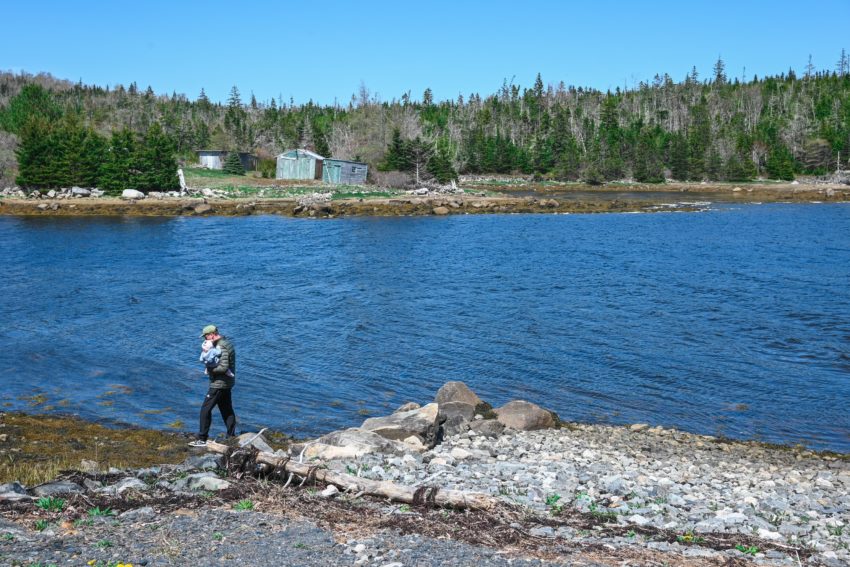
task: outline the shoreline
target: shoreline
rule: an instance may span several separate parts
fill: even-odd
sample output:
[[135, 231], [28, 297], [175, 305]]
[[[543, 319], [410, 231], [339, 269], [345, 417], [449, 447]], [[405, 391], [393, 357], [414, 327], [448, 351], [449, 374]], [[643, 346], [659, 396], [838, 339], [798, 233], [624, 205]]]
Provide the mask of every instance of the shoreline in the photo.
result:
[[[68, 513], [45, 512], [25, 500], [0, 500], [0, 558], [32, 561], [82, 559], [138, 561], [152, 559], [150, 566], [195, 559], [198, 536], [208, 547], [260, 565], [306, 552], [300, 564], [319, 564], [334, 556], [332, 564], [412, 565], [438, 557], [441, 549], [453, 549], [441, 565], [467, 565], [483, 559], [487, 564], [508, 565], [511, 560], [530, 560], [530, 564], [583, 565], [653, 564], [686, 565], [839, 565], [850, 559], [850, 495], [850, 454], [829, 455], [791, 446], [771, 446], [751, 441], [735, 441], [639, 424], [620, 426], [565, 423], [560, 429], [508, 431], [496, 438], [469, 432], [449, 435], [433, 449], [417, 454], [370, 453], [356, 458], [331, 459], [323, 468], [377, 480], [415, 486], [430, 485], [494, 496], [505, 503], [491, 512], [443, 510], [324, 490], [322, 483], [284, 486], [285, 477], [259, 479], [235, 473], [214, 454], [188, 450], [183, 434], [159, 432], [182, 444], [168, 464], [126, 463], [118, 468], [90, 462], [87, 472], [62, 471], [56, 478], [83, 491], [62, 496], [71, 505]], [[178, 541], [168, 556], [146, 526], [155, 525]], [[11, 441], [7, 414], [0, 414], [4, 451]], [[114, 517], [85, 517], [93, 506], [115, 510]], [[257, 534], [250, 545], [232, 545], [246, 540], [239, 526], [247, 526]], [[292, 532], [310, 545], [295, 547]], [[206, 526], [223, 536], [212, 542]], [[31, 529], [40, 520], [48, 529]], [[97, 548], [106, 539], [113, 545]]]
[[[830, 203], [850, 201], [850, 187], [839, 185], [744, 184], [743, 188], [737, 185], [668, 184], [658, 185], [609, 185], [601, 188], [529, 185], [487, 186], [487, 190], [507, 193], [499, 196], [484, 196], [468, 194], [404, 195], [388, 198], [351, 198], [304, 203], [295, 198], [238, 198], [170, 197], [129, 200], [102, 197], [98, 198], [42, 199], [0, 198], [0, 215], [29, 217], [40, 216], [226, 216], [279, 215], [300, 218], [330, 218], [354, 216], [439, 216], [461, 214], [570, 214], [574, 213], [695, 211], [702, 210], [706, 203], [694, 202], [694, 198], [711, 199], [710, 203], [771, 203], [778, 202], [801, 203], [807, 202]], [[535, 195], [514, 196], [509, 193], [519, 191]], [[654, 194], [643, 198], [643, 193]], [[486, 186], [471, 185], [478, 189]]]

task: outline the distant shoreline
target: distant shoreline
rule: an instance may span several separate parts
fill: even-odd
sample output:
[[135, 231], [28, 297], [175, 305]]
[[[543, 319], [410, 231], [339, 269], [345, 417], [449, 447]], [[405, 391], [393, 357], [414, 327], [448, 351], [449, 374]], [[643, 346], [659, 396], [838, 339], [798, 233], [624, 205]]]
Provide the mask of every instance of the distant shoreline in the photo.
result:
[[[603, 187], [523, 184], [486, 185], [490, 192], [505, 193], [497, 196], [482, 196], [466, 194], [442, 194], [423, 196], [405, 195], [388, 198], [357, 199], [352, 198], [300, 204], [296, 198], [247, 198], [225, 199], [186, 197], [136, 200], [123, 200], [119, 198], [30, 199], [10, 198], [0, 199], [0, 215], [29, 216], [241, 216], [269, 214], [297, 217], [328, 218], [354, 216], [417, 216], [462, 214], [571, 213], [688, 211], [699, 210], [700, 206], [687, 197], [692, 193], [716, 202], [748, 203], [760, 202], [850, 202], [850, 186], [841, 185], [777, 184], [658, 184], [611, 184]], [[515, 196], [511, 192], [533, 193], [533, 195]], [[622, 193], [633, 194], [628, 198], [622, 198]], [[473, 188], [485, 186], [472, 182]], [[642, 193], [652, 194], [643, 198]]]

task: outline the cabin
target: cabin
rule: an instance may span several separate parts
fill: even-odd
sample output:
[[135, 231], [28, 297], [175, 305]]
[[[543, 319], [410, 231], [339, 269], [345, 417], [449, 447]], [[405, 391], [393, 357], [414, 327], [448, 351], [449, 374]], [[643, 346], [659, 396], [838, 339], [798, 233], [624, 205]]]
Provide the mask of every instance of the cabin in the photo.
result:
[[[223, 150], [197, 150], [198, 160], [201, 166], [208, 169], [222, 170], [226, 159], [230, 152]], [[248, 152], [239, 152], [240, 161], [243, 167], [247, 171], [254, 171], [258, 169], [259, 160], [256, 156]]]
[[361, 162], [332, 158], [328, 158], [324, 160], [322, 180], [326, 183], [341, 184], [365, 184], [368, 172], [368, 165]]
[[276, 179], [310, 180], [319, 179], [323, 179], [323, 165], [325, 158], [313, 152], [303, 149], [291, 149], [282, 153], [277, 156], [276, 167]]

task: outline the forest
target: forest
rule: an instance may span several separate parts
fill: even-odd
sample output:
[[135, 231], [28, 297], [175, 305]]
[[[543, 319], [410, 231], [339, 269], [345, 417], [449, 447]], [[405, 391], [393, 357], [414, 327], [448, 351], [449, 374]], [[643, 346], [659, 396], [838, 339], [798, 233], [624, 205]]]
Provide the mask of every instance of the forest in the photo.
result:
[[[272, 158], [287, 148], [306, 148], [326, 156], [367, 162], [378, 179], [383, 171], [406, 171], [444, 183], [460, 174], [521, 174], [543, 179], [598, 183], [627, 179], [641, 182], [686, 181], [744, 181], [760, 178], [790, 180], [800, 174], [816, 175], [847, 167], [850, 150], [850, 59], [843, 50], [833, 70], [816, 70], [810, 63], [799, 77], [792, 69], [773, 77], [730, 78], [720, 58], [705, 78], [694, 68], [678, 82], [665, 73], [632, 88], [607, 91], [544, 82], [540, 74], [528, 89], [506, 80], [491, 94], [458, 95], [456, 100], [435, 101], [429, 88], [416, 100], [408, 92], [387, 102], [377, 98], [363, 83], [348, 103], [329, 105], [247, 97], [234, 85], [226, 102], [212, 102], [202, 90], [193, 101], [183, 94], [157, 94], [136, 84], [105, 87], [65, 81], [46, 74], [0, 73], [0, 183], [40, 186], [97, 182], [112, 187], [132, 185], [147, 188], [173, 186], [175, 179], [149, 168], [170, 168], [179, 160], [193, 162], [195, 149], [219, 149], [255, 152], [264, 161], [266, 174], [273, 175]], [[35, 154], [46, 156], [34, 179], [27, 169]]]

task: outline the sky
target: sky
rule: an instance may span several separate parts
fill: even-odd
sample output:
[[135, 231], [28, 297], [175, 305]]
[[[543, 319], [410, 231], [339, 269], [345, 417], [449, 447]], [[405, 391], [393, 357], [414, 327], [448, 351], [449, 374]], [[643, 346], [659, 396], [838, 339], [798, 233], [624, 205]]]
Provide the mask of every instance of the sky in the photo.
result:
[[678, 83], [695, 65], [702, 78], [710, 76], [714, 63], [722, 57], [730, 79], [804, 70], [810, 56], [817, 70], [833, 70], [843, 48], [850, 52], [850, 0], [781, 0], [507, 1], [419, 0], [412, 2], [389, 1], [327, 2], [152, 0], [140, 2], [10, 0], [1, 10], [6, 24], [0, 37], [0, 70], [33, 73], [46, 72], [56, 77], [100, 86], [136, 83], [159, 94], [183, 93], [194, 101], [202, 88], [213, 101], [226, 101], [231, 88], [236, 85], [246, 103], [253, 93], [260, 102], [279, 99], [286, 103], [347, 104], [363, 85], [380, 101], [399, 99], [406, 91], [417, 101], [428, 87], [438, 101], [476, 93], [485, 96], [496, 92], [505, 81], [530, 88], [539, 72], [545, 84], [564, 84], [602, 89], [629, 88], [666, 72]]

